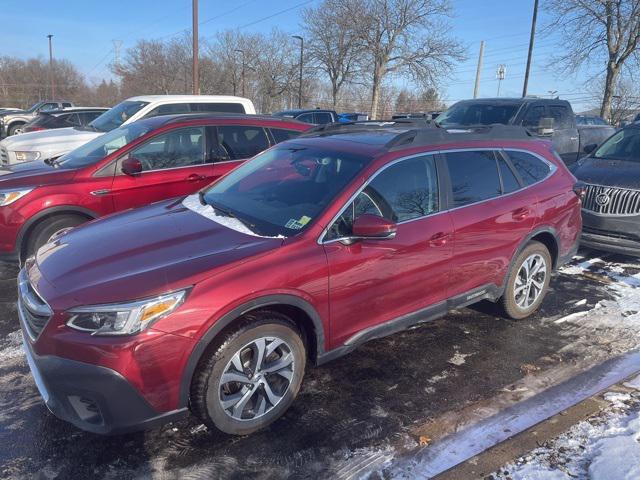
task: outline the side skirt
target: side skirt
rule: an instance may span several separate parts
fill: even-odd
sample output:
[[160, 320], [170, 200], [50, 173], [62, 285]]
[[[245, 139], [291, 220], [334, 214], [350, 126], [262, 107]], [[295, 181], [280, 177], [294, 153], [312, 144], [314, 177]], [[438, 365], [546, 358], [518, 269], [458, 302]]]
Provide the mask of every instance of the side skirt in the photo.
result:
[[371, 340], [384, 337], [407, 329], [417, 324], [428, 322], [442, 317], [452, 310], [465, 307], [483, 300], [497, 301], [502, 295], [504, 289], [492, 284], [487, 284], [433, 305], [388, 321], [361, 331], [351, 337], [341, 346], [321, 354], [317, 358], [316, 364], [321, 365], [349, 353], [361, 345]]

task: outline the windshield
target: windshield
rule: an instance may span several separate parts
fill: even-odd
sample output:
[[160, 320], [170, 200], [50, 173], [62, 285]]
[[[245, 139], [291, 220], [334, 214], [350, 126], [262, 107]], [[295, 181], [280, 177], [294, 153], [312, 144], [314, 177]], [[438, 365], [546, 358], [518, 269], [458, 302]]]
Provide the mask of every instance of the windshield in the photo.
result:
[[593, 153], [593, 158], [615, 160], [622, 160], [640, 162], [640, 128], [626, 128], [618, 132], [607, 140]]
[[293, 236], [309, 226], [330, 203], [356, 176], [368, 162], [370, 158], [341, 152], [333, 152], [291, 143], [287, 143], [256, 156], [202, 193], [202, 199], [220, 213], [235, 217], [258, 235], [269, 236]]
[[493, 104], [465, 102], [456, 103], [446, 111], [436, 118], [436, 123], [440, 126], [446, 127], [453, 126], [472, 126], [476, 125], [509, 124], [518, 112], [520, 105], [516, 104]]
[[92, 127], [100, 131], [107, 132], [119, 127], [150, 102], [138, 101], [124, 101], [104, 113], [98, 117], [89, 124]]
[[135, 122], [133, 123], [111, 131], [94, 139], [78, 148], [61, 157], [55, 164], [57, 166], [70, 169], [83, 167], [95, 163], [110, 154], [150, 131], [149, 126], [140, 125]]

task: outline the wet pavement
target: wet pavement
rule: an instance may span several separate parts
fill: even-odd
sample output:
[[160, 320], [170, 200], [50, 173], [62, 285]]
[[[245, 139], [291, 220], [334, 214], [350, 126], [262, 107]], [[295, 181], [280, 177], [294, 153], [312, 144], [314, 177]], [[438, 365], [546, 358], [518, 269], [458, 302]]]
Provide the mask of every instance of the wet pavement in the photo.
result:
[[[382, 467], [396, 452], [409, 453], [419, 445], [413, 433], [431, 420], [480, 402], [487, 402], [534, 371], [562, 365], [581, 365], [588, 358], [594, 363], [637, 347], [638, 336], [626, 328], [610, 328], [594, 336], [600, 326], [583, 326], [564, 317], [612, 301], [619, 293], [611, 289], [607, 274], [612, 268], [618, 276], [630, 276], [640, 272], [640, 264], [619, 257], [607, 256], [587, 264], [588, 275], [573, 266], [552, 278], [552, 288], [537, 316], [518, 322], [503, 318], [494, 304], [484, 303], [451, 313], [447, 317], [386, 338], [369, 342], [347, 356], [319, 368], [309, 368], [297, 400], [287, 414], [268, 429], [248, 437], [233, 437], [210, 432], [191, 418], [153, 431], [117, 437], [102, 437], [82, 432], [52, 416], [44, 407], [24, 359], [14, 304], [16, 266], [0, 263], [0, 478], [247, 478], [356, 478], [363, 472]], [[575, 260], [574, 266], [586, 263], [584, 258]]]

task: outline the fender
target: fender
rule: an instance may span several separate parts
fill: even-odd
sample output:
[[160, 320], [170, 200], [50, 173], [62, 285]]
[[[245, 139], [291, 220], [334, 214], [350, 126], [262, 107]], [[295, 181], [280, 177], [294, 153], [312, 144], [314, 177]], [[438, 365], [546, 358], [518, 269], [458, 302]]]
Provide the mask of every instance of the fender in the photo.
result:
[[271, 305], [286, 305], [301, 308], [312, 320], [316, 336], [317, 351], [315, 356], [319, 357], [324, 354], [324, 345], [325, 337], [323, 323], [315, 308], [305, 300], [297, 296], [285, 294], [261, 296], [237, 307], [220, 317], [199, 340], [189, 356], [182, 375], [180, 394], [180, 407], [187, 406], [189, 398], [191, 382], [199, 361], [208, 346], [221, 331], [242, 315], [259, 308]]
[[26, 234], [32, 226], [40, 220], [48, 216], [59, 213], [78, 213], [93, 219], [97, 219], [100, 215], [93, 211], [82, 207], [70, 205], [60, 205], [43, 210], [39, 212], [24, 223], [20, 230], [16, 240], [16, 251], [19, 256], [21, 254], [23, 241]]

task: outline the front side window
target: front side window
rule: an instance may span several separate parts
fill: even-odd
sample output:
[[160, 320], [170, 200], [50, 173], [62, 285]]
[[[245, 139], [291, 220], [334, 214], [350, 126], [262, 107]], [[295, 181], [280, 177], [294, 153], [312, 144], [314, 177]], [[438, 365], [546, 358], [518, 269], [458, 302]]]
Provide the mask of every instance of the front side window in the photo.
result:
[[370, 157], [318, 148], [289, 142], [262, 153], [228, 174], [205, 191], [202, 199], [220, 214], [235, 217], [258, 235], [291, 237], [311, 225], [340, 192], [351, 182], [370, 160]]
[[491, 151], [464, 151], [446, 153], [445, 157], [448, 167], [452, 190], [454, 208], [478, 202], [499, 196], [501, 192], [500, 178], [498, 172], [495, 153]]
[[204, 127], [190, 127], [171, 131], [154, 137], [142, 145], [133, 150], [130, 155], [141, 162], [143, 171], [161, 170], [182, 167], [199, 165], [204, 163]]
[[178, 114], [183, 114], [191, 112], [189, 104], [185, 103], [173, 103], [171, 104], [167, 104], [161, 105], [151, 110], [145, 117], [149, 117], [165, 115]]
[[217, 127], [218, 144], [223, 152], [225, 157], [231, 160], [249, 158], [261, 152], [269, 147], [269, 142], [266, 133], [262, 127], [238, 125], [236, 126], [221, 126]]
[[313, 114], [311, 113], [305, 113], [296, 117], [297, 120], [302, 122], [309, 123], [314, 123]]
[[124, 101], [105, 112], [89, 124], [96, 130], [104, 132], [108, 132], [119, 127], [128, 120], [150, 102], [138, 101]]
[[541, 124], [541, 120], [545, 117], [545, 107], [541, 105], [534, 105], [529, 108], [526, 113], [523, 119], [523, 123], [522, 123], [524, 127], [539, 128]]
[[621, 130], [612, 136], [607, 140], [597, 149], [593, 155], [594, 158], [609, 160], [623, 160], [636, 162], [640, 162], [640, 128], [636, 128], [632, 127]]
[[506, 152], [514, 167], [522, 179], [525, 185], [530, 185], [543, 179], [548, 175], [550, 170], [549, 165], [544, 162], [533, 155], [525, 152], [517, 151], [508, 151]]
[[352, 235], [352, 226], [355, 219], [364, 214], [377, 215], [397, 223], [426, 216], [438, 211], [439, 207], [437, 174], [433, 157], [429, 155], [422, 157], [403, 160], [385, 169], [371, 181], [345, 210], [330, 228], [325, 238], [329, 240], [348, 237]]
[[516, 104], [507, 104], [497, 105], [481, 102], [465, 102], [455, 104], [437, 118], [437, 124], [446, 128], [460, 126], [469, 126], [499, 124], [509, 124], [518, 112], [520, 105]]
[[332, 123], [333, 119], [331, 114], [327, 112], [315, 112], [315, 122], [313, 123], [320, 124], [325, 124]]
[[569, 113], [569, 109], [565, 106], [561, 105], [550, 105], [549, 108], [549, 113], [550, 117], [554, 119], [553, 127], [556, 129], [565, 129], [571, 127], [571, 122]]

